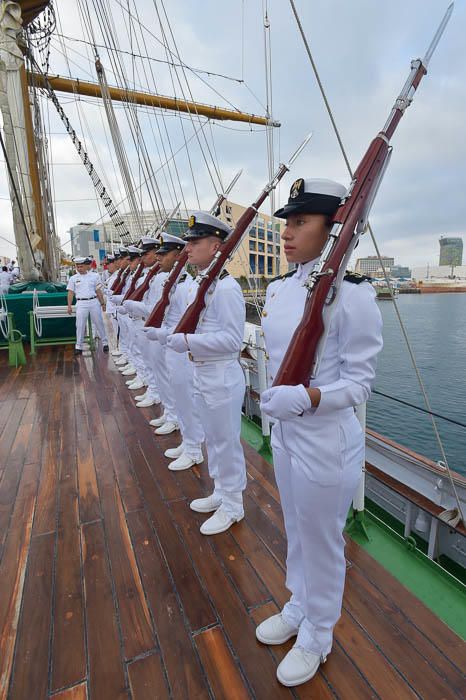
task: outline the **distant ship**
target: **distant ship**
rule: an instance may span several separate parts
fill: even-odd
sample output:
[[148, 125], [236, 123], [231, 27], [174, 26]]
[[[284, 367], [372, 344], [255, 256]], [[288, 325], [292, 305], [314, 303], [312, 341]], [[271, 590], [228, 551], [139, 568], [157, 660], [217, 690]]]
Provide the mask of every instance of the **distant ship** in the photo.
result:
[[457, 278], [435, 278], [431, 277], [417, 281], [416, 285], [420, 292], [421, 293], [437, 293], [466, 292], [466, 280]]

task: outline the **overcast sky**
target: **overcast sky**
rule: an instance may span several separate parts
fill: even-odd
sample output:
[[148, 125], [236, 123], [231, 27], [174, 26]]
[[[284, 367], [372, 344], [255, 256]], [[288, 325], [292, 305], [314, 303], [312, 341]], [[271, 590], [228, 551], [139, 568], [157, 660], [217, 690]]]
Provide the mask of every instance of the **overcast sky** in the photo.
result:
[[[451, 20], [412, 105], [393, 136], [394, 154], [370, 216], [382, 253], [395, 256], [397, 263], [414, 266], [438, 262], [439, 235], [465, 235], [466, 151], [466, 96], [465, 3], [458, 0]], [[351, 162], [355, 168], [372, 138], [380, 130], [409, 72], [410, 61], [424, 53], [448, 3], [438, 0], [392, 0], [388, 3], [369, 0], [296, 0], [298, 11]], [[185, 71], [171, 74], [165, 64], [122, 55], [128, 84], [164, 94], [188, 95], [187, 82], [195, 100], [227, 107], [229, 103], [246, 112], [263, 114], [265, 99], [263, 0], [165, 0], [170, 25], [183, 61], [190, 67], [222, 74], [236, 80]], [[188, 208], [197, 208], [197, 197], [191, 174], [192, 169], [201, 206], [210, 207], [219, 187], [213, 161], [217, 157], [221, 179], [226, 183], [240, 167], [245, 171], [230, 198], [245, 205], [252, 202], [268, 178], [265, 130], [233, 122], [214, 123], [193, 137], [198, 121], [139, 111], [139, 123], [154, 172], [171, 152], [181, 149], [175, 160], [177, 167], [165, 168], [156, 175], [161, 200], [168, 208], [183, 195]], [[288, 0], [268, 0], [272, 54], [273, 115], [283, 125], [274, 132], [275, 160], [286, 159], [310, 130], [314, 133], [310, 144], [291, 170], [276, 197], [283, 204], [290, 185], [298, 177], [328, 177], [349, 184], [349, 178], [310, 66]], [[96, 222], [104, 215], [91, 183], [60, 120], [45, 98], [40, 99], [49, 132], [58, 233], [65, 243], [69, 227], [80, 221]], [[103, 40], [94, 5], [112, 7], [113, 32], [120, 49], [166, 59], [156, 8], [164, 12], [159, 0], [130, 0], [87, 2], [97, 43], [109, 43], [108, 33]], [[84, 138], [92, 161], [116, 202], [125, 196], [101, 106], [88, 99], [77, 105], [71, 95], [61, 95], [62, 104], [77, 133]], [[75, 0], [55, 0], [60, 21], [51, 45], [50, 72], [95, 81], [90, 46], [57, 35], [88, 41], [90, 35], [82, 23]], [[136, 188], [148, 174], [133, 144], [126, 111], [115, 105]], [[0, 164], [0, 236], [13, 240], [5, 166]], [[112, 73], [111, 57], [105, 49], [99, 49], [109, 84], [123, 84], [122, 70]], [[362, 240], [357, 255], [375, 254], [370, 240]], [[0, 238], [0, 254], [14, 255], [14, 247]], [[146, 187], [139, 188], [143, 206], [150, 208], [151, 200]], [[122, 7], [131, 7], [132, 22]], [[183, 142], [189, 140], [189, 158]], [[169, 33], [168, 23], [163, 19], [163, 29]], [[62, 54], [65, 45], [68, 63]]]

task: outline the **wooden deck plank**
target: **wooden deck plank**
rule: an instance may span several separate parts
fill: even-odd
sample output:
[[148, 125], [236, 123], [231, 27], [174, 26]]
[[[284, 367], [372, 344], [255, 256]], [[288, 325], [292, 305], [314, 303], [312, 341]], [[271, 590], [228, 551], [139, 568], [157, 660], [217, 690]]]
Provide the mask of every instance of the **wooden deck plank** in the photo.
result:
[[87, 689], [87, 685], [85, 682], [62, 691], [58, 693], [53, 695], [53, 700], [88, 700]]
[[163, 662], [171, 689], [172, 697], [177, 700], [188, 698], [209, 698], [204, 682], [202, 671], [194, 649], [189, 630], [186, 625], [177, 595], [176, 582], [174, 586], [162, 552], [145, 513], [141, 511], [128, 514], [128, 524], [147, 597], [152, 610]]
[[6, 700], [13, 660], [14, 647], [16, 639], [17, 627], [23, 591], [36, 497], [39, 465], [26, 465], [22, 475], [0, 566], [0, 577], [2, 592], [0, 596], [0, 700]]
[[13, 510], [27, 449], [28, 442], [30, 434], [30, 425], [20, 425], [15, 435], [10, 454], [6, 462], [3, 477], [0, 482], [0, 558], [4, 544], [8, 529], [11, 514]]
[[51, 628], [53, 561], [55, 542], [55, 532], [38, 537], [32, 538], [25, 581], [22, 607], [17, 636], [14, 665], [8, 700], [23, 700], [27, 698], [45, 698], [47, 694], [49, 661], [49, 641]]
[[105, 546], [103, 527], [100, 522], [82, 525], [83, 549], [83, 561], [85, 592], [90, 695], [92, 700], [109, 697], [113, 700], [127, 700], [128, 696], [123, 664], [120, 652], [120, 639]]
[[160, 658], [156, 653], [128, 664], [128, 672], [131, 690], [132, 700], [169, 700], [170, 696], [166, 683]]
[[57, 506], [57, 491], [59, 475], [58, 473], [60, 441], [60, 437], [58, 432], [54, 431], [46, 434], [43, 447], [42, 456], [42, 464], [33, 531], [33, 535], [45, 534], [56, 530]]
[[225, 700], [248, 700], [250, 696], [229, 649], [222, 631], [218, 626], [204, 631], [195, 636], [195, 643], [200, 655], [201, 661], [205, 670], [214, 698], [221, 698]]
[[55, 575], [54, 616], [52, 651], [53, 662], [51, 687], [52, 691], [74, 685], [86, 677], [85, 629], [83, 584], [81, 566], [81, 543], [79, 525], [77, 482], [77, 455], [81, 449], [81, 444], [77, 447], [76, 429], [72, 396], [65, 396], [63, 403], [63, 429], [61, 433], [58, 528]]
[[87, 422], [85, 414], [76, 413], [77, 441], [80, 450], [77, 450], [77, 462], [80, 518], [81, 524], [102, 518], [100, 503], [92, 446], [88, 431]]
[[9, 412], [0, 441], [0, 480], [6, 467], [11, 449], [15, 441], [17, 432], [21, 422], [22, 416], [27, 404], [27, 400], [22, 399], [15, 401], [11, 411]]

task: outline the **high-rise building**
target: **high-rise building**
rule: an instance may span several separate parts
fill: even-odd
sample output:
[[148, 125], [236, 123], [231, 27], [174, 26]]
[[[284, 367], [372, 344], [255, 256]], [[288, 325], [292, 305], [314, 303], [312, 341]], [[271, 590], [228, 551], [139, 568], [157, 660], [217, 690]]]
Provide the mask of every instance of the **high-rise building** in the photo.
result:
[[377, 276], [383, 274], [381, 262], [382, 260], [383, 266], [388, 274], [390, 274], [391, 268], [394, 267], [394, 258], [390, 257], [382, 256], [380, 260], [378, 256], [370, 256], [362, 258], [358, 258], [355, 267], [355, 272], [365, 275], [373, 275]]
[[72, 256], [87, 256], [91, 255], [95, 260], [97, 264], [100, 264], [106, 253], [106, 245], [105, 230], [103, 225], [98, 226], [91, 223], [82, 222], [70, 228], [69, 233], [71, 241]]
[[458, 237], [441, 237], [439, 241], [440, 247], [439, 266], [462, 266], [463, 250], [463, 239]]

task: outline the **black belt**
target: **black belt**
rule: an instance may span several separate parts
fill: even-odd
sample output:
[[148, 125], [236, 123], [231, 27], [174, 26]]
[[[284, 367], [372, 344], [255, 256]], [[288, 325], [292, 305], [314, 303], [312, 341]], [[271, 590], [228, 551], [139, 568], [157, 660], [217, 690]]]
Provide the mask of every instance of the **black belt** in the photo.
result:
[[84, 300], [92, 300], [97, 298], [97, 296], [91, 296], [93, 297], [85, 298], [77, 298], [77, 301]]

